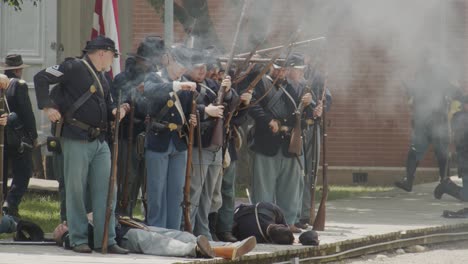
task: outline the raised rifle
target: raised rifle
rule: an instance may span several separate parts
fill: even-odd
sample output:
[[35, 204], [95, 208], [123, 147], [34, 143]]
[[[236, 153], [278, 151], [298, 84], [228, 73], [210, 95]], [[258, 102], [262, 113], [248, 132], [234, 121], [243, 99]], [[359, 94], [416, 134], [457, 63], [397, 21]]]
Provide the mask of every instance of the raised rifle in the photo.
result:
[[[310, 203], [309, 222], [312, 226], [316, 218], [315, 210], [316, 200], [315, 198], [318, 175], [318, 168], [319, 164], [318, 163], [320, 152], [319, 145], [320, 139], [319, 135], [320, 131], [320, 125], [319, 123], [320, 119], [316, 119], [313, 125], [312, 153], [313, 154], [312, 167], [307, 173], [308, 173], [310, 188]], [[325, 95], [324, 90], [322, 92], [322, 96], [320, 100], [323, 106], [323, 99]]]
[[309, 224], [313, 225], [316, 216], [315, 211], [315, 198], [317, 180], [318, 164], [318, 159], [320, 154], [319, 145], [318, 147], [319, 141], [319, 126], [318, 121], [313, 123], [313, 128], [312, 149], [313, 158], [312, 162], [311, 167], [307, 172], [307, 176], [309, 180], [310, 198]]
[[[126, 172], [124, 176], [123, 186], [122, 189], [123, 195], [121, 203], [121, 208], [125, 211], [127, 210], [129, 199], [129, 193], [128, 184], [130, 176], [133, 166], [132, 167], [133, 144], [134, 116], [135, 118], [135, 103], [132, 96], [130, 103], [130, 111], [128, 131], [128, 135], [126, 163]], [[132, 210], [129, 211], [129, 216], [132, 217]]]
[[326, 141], [327, 137], [326, 128], [326, 113], [325, 109], [326, 101], [326, 90], [327, 78], [325, 78], [322, 94], [322, 105], [324, 108], [322, 114], [322, 153], [323, 157], [322, 164], [322, 172], [323, 178], [322, 195], [318, 211], [313, 226], [313, 230], [323, 231], [325, 226], [326, 210], [326, 203], [328, 195], [328, 184], [327, 171], [328, 165], [326, 159]]
[[[0, 179], [1, 183], [0, 190], [0, 221], [3, 215], [3, 210], [1, 210], [1, 207], [3, 207], [3, 201], [4, 195], [3, 190], [4, 184], [6, 184], [4, 177], [4, 170], [3, 172], [4, 166], [4, 132], [5, 126], [0, 126]], [[4, 94], [5, 90], [1, 88], [0, 89], [0, 115], [4, 114], [5, 112], [5, 103]]]
[[[245, 15], [249, 0], [245, 0], [242, 9], [241, 14], [237, 26], [232, 45], [230, 51], [229, 59], [225, 71], [225, 76], [229, 73], [233, 61], [234, 53], [238, 39], [242, 23], [244, 20]], [[215, 125], [213, 131], [213, 135], [210, 144], [213, 147], [222, 147], [224, 144], [223, 121], [223, 118], [215, 118]], [[223, 103], [226, 90], [226, 86], [221, 86], [218, 92], [218, 95], [213, 105], [220, 105]]]
[[[184, 223], [184, 231], [192, 233], [192, 228], [190, 220], [190, 189], [191, 183], [192, 161], [192, 157], [194, 138], [194, 134], [195, 126], [189, 121], [188, 147], [187, 152], [187, 158], [185, 178], [184, 193], [183, 203], [182, 205], [183, 209]], [[192, 104], [191, 115], [196, 115], [197, 109], [197, 103], [196, 101], [197, 93], [194, 91], [192, 95]], [[201, 148], [201, 146], [198, 147]]]
[[117, 172], [118, 150], [118, 143], [120, 122], [120, 118], [121, 112], [120, 114], [121, 94], [121, 88], [118, 91], [118, 100], [115, 118], [114, 139], [113, 144], [112, 155], [111, 176], [109, 180], [108, 192], [107, 197], [106, 206], [106, 210], [104, 228], [101, 248], [103, 254], [107, 254], [109, 228], [115, 228], [113, 227], [109, 227], [111, 217], [115, 217], [112, 214], [112, 206], [114, 202], [114, 189], [116, 184]]

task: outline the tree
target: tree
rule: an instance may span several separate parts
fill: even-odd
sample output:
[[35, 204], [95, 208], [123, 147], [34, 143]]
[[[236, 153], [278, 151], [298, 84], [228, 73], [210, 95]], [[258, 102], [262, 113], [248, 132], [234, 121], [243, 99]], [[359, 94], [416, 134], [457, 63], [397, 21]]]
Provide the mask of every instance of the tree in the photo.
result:
[[[222, 52], [224, 52], [225, 48], [219, 39], [214, 27], [209, 13], [207, 0], [181, 0], [174, 3], [174, 19], [181, 23], [187, 36], [194, 36], [194, 48], [205, 48], [211, 45], [213, 45], [218, 48]], [[155, 8], [156, 12], [162, 16], [164, 13], [164, 0], [148, 0], [149, 3]], [[234, 5], [239, 1], [232, 1]]]
[[[21, 11], [21, 5], [23, 4], [23, 0], [3, 0], [3, 2], [9, 6], [13, 6], [16, 11]], [[37, 6], [37, 2], [41, 0], [30, 0], [28, 1], [32, 1], [34, 6]]]

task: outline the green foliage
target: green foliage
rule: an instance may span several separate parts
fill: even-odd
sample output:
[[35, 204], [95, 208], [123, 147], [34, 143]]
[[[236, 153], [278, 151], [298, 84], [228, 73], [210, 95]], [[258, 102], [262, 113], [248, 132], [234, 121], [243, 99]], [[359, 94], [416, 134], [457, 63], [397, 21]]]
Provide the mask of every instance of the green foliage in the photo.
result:
[[[21, 11], [21, 5], [23, 4], [23, 0], [3, 0], [3, 2], [9, 6], [13, 6], [16, 11]], [[42, 1], [40, 0], [30, 0], [28, 1], [32, 1], [34, 6], [37, 6], [37, 2]]]
[[164, 18], [163, 14], [164, 6], [164, 0], [148, 0], [148, 1], [150, 4], [161, 17], [162, 21]]

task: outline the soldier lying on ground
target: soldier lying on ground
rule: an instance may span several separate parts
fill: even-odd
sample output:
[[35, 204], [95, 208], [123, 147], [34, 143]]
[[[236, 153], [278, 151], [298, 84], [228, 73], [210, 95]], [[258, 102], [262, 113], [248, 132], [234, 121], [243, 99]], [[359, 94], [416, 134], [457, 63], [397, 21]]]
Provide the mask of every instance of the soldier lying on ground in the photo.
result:
[[[134, 253], [138, 253], [161, 256], [182, 257], [205, 258], [221, 257], [225, 259], [235, 259], [251, 251], [256, 245], [256, 239], [252, 236], [236, 243], [210, 242], [207, 237], [201, 235], [197, 237], [187, 232], [151, 226], [147, 226], [144, 224], [128, 218], [119, 217], [118, 226], [116, 227], [117, 241], [120, 246]], [[54, 230], [54, 239], [58, 244], [62, 245], [66, 248], [69, 248], [68, 236], [68, 229], [66, 224], [61, 224]], [[94, 239], [90, 238], [90, 242]]]
[[[259, 243], [268, 243], [290, 245], [294, 243], [294, 236], [287, 224], [283, 213], [279, 207], [272, 203], [262, 202], [252, 205], [248, 205], [242, 204], [235, 210], [234, 217], [233, 233], [236, 238], [241, 239], [245, 239], [246, 237], [255, 236]], [[299, 241], [304, 245], [319, 245], [318, 234], [314, 231], [308, 231], [301, 234]]]

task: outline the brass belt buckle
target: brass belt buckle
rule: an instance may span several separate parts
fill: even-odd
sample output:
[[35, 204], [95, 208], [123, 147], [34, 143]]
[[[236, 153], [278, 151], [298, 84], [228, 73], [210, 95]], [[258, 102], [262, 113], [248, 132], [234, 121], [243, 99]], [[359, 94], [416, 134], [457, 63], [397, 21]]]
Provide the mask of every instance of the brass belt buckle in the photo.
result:
[[176, 130], [177, 128], [177, 124], [173, 123], [169, 123], [167, 126], [170, 131]]
[[307, 125], [313, 125], [314, 123], [314, 119], [307, 119], [306, 122]]

